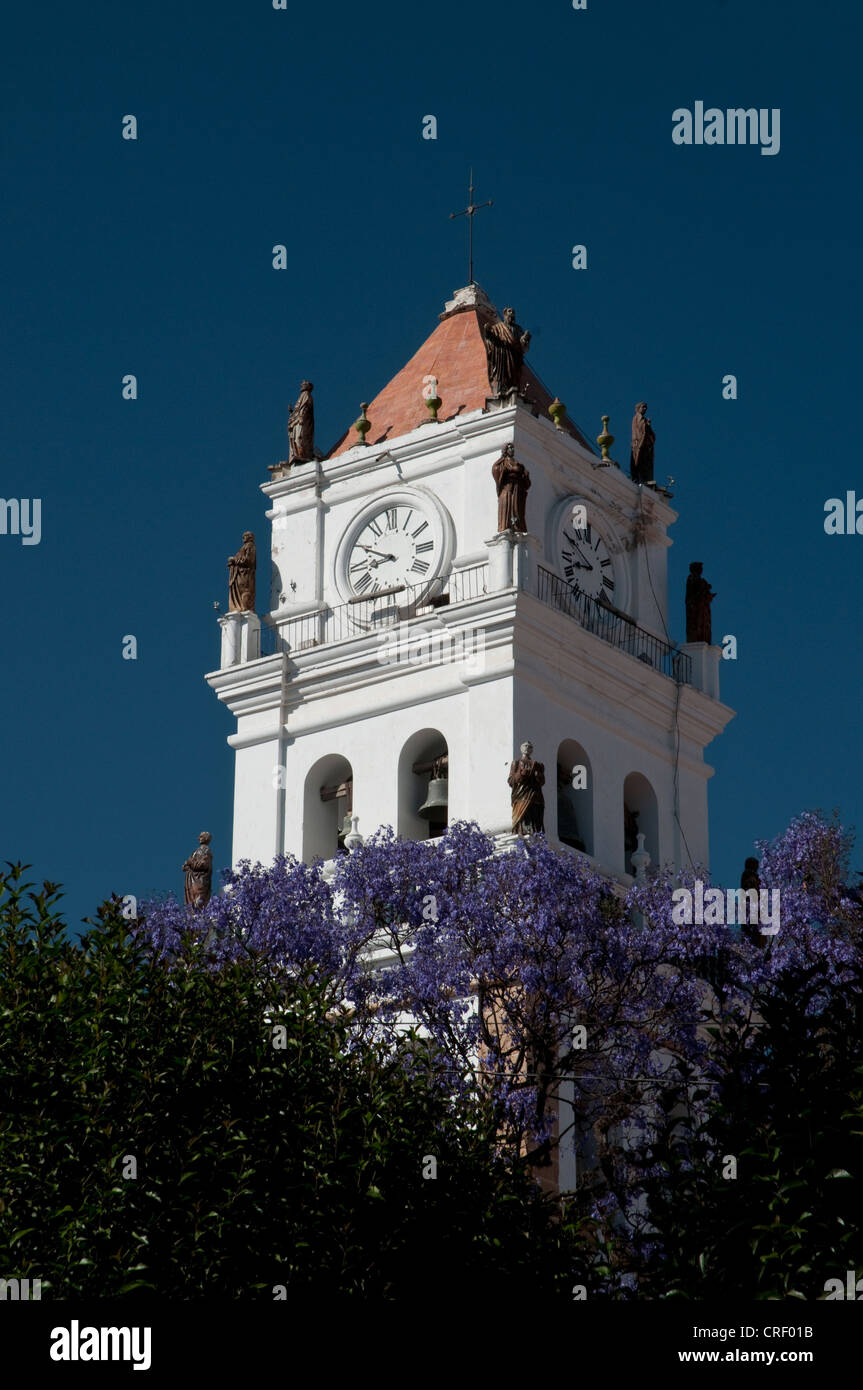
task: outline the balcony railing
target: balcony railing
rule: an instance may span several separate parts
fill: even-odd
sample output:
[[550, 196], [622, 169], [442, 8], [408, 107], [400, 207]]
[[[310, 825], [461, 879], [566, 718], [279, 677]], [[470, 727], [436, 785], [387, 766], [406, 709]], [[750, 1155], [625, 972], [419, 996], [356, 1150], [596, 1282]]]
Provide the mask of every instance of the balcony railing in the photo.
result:
[[620, 650], [624, 651], [679, 683], [690, 684], [692, 669], [691, 657], [638, 626], [633, 619], [583, 593], [573, 591], [565, 580], [538, 565], [538, 597], [544, 603], [572, 617], [586, 630], [594, 633]]
[[406, 586], [372, 597], [360, 599], [290, 619], [276, 626], [264, 625], [261, 630], [261, 656], [271, 655], [278, 651], [296, 652], [376, 633], [413, 618], [428, 618], [439, 608], [480, 597], [486, 592], [488, 564], [479, 565], [453, 572], [445, 579], [422, 585]]
[[[488, 565], [481, 564], [451, 573], [446, 579], [434, 581], [432, 585], [401, 586], [397, 589], [292, 618], [277, 625], [265, 622], [260, 631], [260, 654], [265, 657], [280, 651], [293, 653], [373, 634], [414, 618], [429, 618], [439, 608], [480, 597], [487, 592]], [[564, 580], [538, 565], [537, 597], [540, 601], [574, 619], [581, 627], [681, 684], [691, 684], [692, 658], [637, 625], [632, 619], [582, 593], [574, 592]]]

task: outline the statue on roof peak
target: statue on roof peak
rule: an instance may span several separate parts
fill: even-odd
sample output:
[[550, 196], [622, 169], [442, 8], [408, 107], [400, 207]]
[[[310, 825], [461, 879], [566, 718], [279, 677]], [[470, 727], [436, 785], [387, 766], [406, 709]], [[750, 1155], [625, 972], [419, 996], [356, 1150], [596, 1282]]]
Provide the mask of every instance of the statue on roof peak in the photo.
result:
[[516, 322], [514, 308], [505, 307], [502, 319], [483, 327], [483, 335], [487, 355], [489, 382], [494, 396], [502, 396], [520, 388], [524, 357], [528, 349], [531, 336], [529, 332], [524, 332]]

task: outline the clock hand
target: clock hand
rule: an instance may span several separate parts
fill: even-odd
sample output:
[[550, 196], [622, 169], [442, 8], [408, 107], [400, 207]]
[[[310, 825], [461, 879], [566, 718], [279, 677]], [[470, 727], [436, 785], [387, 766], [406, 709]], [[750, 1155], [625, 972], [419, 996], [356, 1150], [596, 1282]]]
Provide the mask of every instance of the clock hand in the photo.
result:
[[383, 554], [375, 550], [371, 547], [359, 544], [358, 547], [373, 555], [377, 556], [379, 561], [394, 561], [396, 557], [391, 554]]
[[564, 539], [569, 542], [581, 557], [581, 559], [584, 563], [580, 564], [576, 562], [577, 567], [590, 569], [594, 568], [593, 564], [586, 562], [584, 554], [575, 538], [564, 531]]

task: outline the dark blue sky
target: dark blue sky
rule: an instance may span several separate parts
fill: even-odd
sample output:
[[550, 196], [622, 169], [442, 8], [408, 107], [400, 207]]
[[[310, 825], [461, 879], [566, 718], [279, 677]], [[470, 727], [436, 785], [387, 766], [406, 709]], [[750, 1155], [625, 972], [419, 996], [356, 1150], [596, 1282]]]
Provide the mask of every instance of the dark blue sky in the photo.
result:
[[[861, 645], [857, 605], [863, 538], [824, 535], [824, 500], [863, 486], [856, 418], [860, 367], [859, 13], [848, 4], [769, 0], [592, 0], [578, 13], [569, 2], [298, 5], [276, 12], [270, 0], [70, 5], [51, 1], [6, 15], [2, 62], [2, 497], [42, 498], [42, 543], [0, 535], [4, 619], [2, 700], [3, 794], [0, 853], [66, 885], [70, 921], [91, 913], [102, 896], [182, 887], [179, 866], [206, 825], [220, 866], [230, 859], [233, 721], [202, 681], [219, 662], [213, 600], [226, 601], [226, 559], [248, 526], [265, 541], [265, 468], [286, 454], [285, 414], [303, 376], [315, 381], [318, 447], [328, 448], [431, 330], [447, 296], [466, 280], [465, 228], [447, 215], [465, 204], [468, 165], [475, 167], [478, 200], [495, 199], [477, 218], [476, 279], [533, 333], [530, 362], [592, 438], [607, 411], [624, 462], [633, 403], [646, 398], [657, 436], [657, 477], [673, 476], [678, 521], [670, 561], [674, 637], [683, 637], [683, 588], [690, 559], [701, 559], [715, 591], [714, 634], [736, 634], [740, 659], [722, 664], [722, 695], [739, 715], [710, 750], [713, 873], [735, 881], [756, 837], [774, 835], [802, 808], [838, 806], [846, 823], [863, 825], [859, 748]], [[673, 109], [709, 105], [781, 108], [781, 151], [673, 144]], [[271, 269], [271, 247], [283, 242], [292, 262], [287, 274]], [[138, 375], [139, 400], [121, 400], [121, 377]], [[588, 270], [571, 269], [572, 244], [587, 244]], [[739, 400], [722, 400], [723, 374], [738, 375]], [[120, 138], [125, 113], [139, 119], [137, 143]], [[125, 633], [138, 637], [138, 661], [120, 658]], [[438, 116], [438, 141], [420, 138], [425, 114]]]

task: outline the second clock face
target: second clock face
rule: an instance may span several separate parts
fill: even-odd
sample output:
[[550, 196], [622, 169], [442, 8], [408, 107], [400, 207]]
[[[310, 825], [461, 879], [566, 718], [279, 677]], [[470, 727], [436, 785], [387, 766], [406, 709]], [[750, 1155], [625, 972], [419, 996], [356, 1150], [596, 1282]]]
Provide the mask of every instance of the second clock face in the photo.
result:
[[380, 590], [402, 585], [421, 585], [435, 574], [439, 559], [434, 527], [421, 509], [404, 503], [385, 505], [368, 520], [352, 542], [347, 561], [348, 580], [353, 593], [358, 596], [371, 597]]
[[589, 523], [581, 530], [568, 525], [563, 527], [561, 538], [561, 563], [564, 576], [574, 591], [586, 594], [595, 599], [604, 599], [613, 605], [615, 587], [613, 563], [605, 542]]

